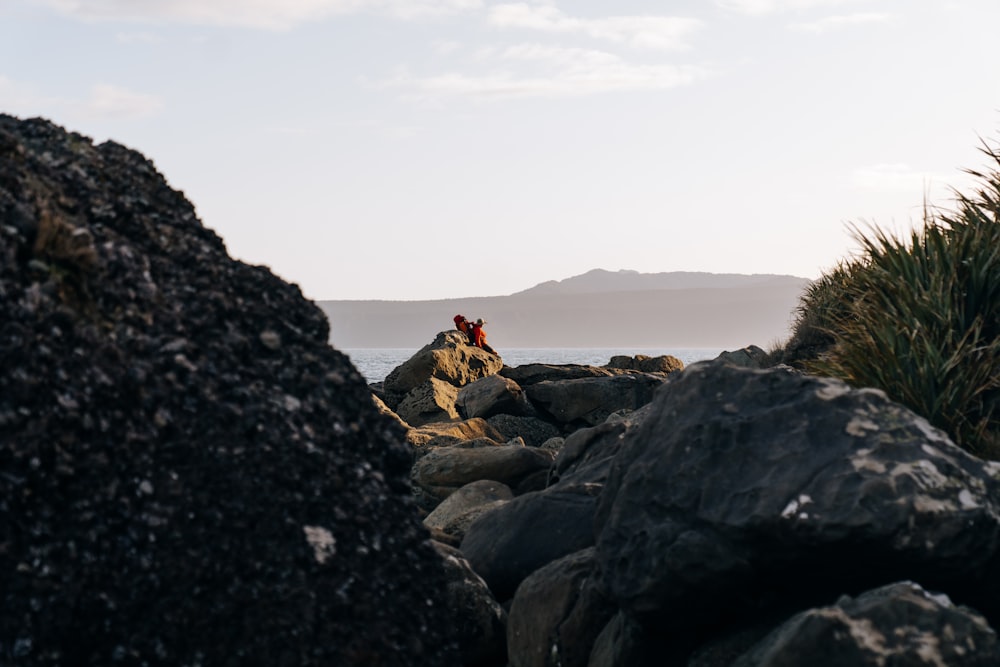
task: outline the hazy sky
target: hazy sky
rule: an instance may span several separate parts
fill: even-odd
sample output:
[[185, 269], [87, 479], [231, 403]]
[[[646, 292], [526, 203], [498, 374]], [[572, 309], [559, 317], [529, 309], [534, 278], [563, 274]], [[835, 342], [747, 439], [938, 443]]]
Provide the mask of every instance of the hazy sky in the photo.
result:
[[987, 167], [979, 139], [996, 140], [1000, 129], [1000, 3], [996, 0], [708, 0], [689, 1], [293, 0], [0, 0], [0, 111], [24, 117], [39, 115], [100, 141], [110, 138], [142, 152], [193, 202], [203, 222], [223, 237], [232, 256], [268, 267], [315, 299], [419, 299], [506, 294], [596, 268], [790, 274], [814, 278], [853, 250], [846, 223], [869, 221], [894, 230], [920, 219], [923, 201], [949, 206], [949, 186], [964, 188], [963, 168]]

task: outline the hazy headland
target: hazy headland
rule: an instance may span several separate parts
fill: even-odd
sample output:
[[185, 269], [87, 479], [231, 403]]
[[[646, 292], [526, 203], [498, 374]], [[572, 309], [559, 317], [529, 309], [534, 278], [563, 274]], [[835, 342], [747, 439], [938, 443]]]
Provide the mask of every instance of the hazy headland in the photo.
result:
[[801, 277], [765, 274], [722, 274], [691, 272], [644, 273], [595, 269], [579, 276], [543, 283], [512, 295], [416, 301], [346, 300], [317, 302], [330, 320], [331, 343], [338, 348], [421, 347], [438, 332], [452, 327], [452, 316], [460, 313], [470, 318], [485, 317], [490, 343], [500, 347], [703, 347], [734, 348], [754, 344], [764, 347], [787, 338], [800, 295], [810, 281]]

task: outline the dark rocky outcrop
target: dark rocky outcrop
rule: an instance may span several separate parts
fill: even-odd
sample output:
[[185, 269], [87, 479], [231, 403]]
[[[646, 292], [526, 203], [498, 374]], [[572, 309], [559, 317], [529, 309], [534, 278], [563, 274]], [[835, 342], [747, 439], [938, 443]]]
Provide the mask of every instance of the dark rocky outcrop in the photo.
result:
[[924, 420], [874, 390], [854, 390], [839, 382], [780, 370], [760, 371], [707, 361], [688, 368], [660, 391], [641, 425], [629, 435], [615, 459], [599, 502], [597, 550], [604, 589], [630, 616], [646, 627], [670, 627], [658, 640], [680, 645], [708, 628], [758, 615], [769, 608], [803, 609], [842, 594], [909, 578], [990, 615], [996, 613], [1000, 508], [996, 506], [998, 466], [968, 456]]
[[343, 355], [328, 346], [328, 322], [316, 307], [266, 269], [232, 261], [219, 237], [201, 225], [190, 203], [169, 186], [146, 158], [113, 142], [98, 145], [47, 122], [0, 116], [0, 592], [0, 663], [29, 667], [45, 665], [456, 665], [457, 660], [446, 603], [444, 569], [420, 522], [407, 485], [411, 460], [400, 425], [379, 414], [362, 379]]

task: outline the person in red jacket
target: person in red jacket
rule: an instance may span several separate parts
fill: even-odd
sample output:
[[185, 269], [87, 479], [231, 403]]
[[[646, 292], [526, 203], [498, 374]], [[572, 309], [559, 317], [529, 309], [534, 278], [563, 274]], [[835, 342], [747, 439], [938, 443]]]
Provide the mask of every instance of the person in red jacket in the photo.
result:
[[468, 322], [464, 315], [458, 314], [453, 318], [456, 329], [466, 334], [470, 342], [474, 344], [472, 338], [472, 324]]
[[487, 343], [485, 331], [483, 329], [483, 325], [487, 322], [482, 318], [478, 318], [475, 323], [471, 325], [471, 336], [472, 344], [485, 350], [486, 351], [499, 357], [500, 355]]

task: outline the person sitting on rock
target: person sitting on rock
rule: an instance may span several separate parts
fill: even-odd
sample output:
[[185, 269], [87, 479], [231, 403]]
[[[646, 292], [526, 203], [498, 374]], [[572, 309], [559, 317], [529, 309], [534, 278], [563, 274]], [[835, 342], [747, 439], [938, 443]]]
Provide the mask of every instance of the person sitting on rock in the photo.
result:
[[466, 334], [469, 339], [470, 343], [472, 343], [472, 324], [466, 319], [464, 315], [458, 314], [453, 318], [456, 329]]
[[483, 318], [478, 318], [475, 323], [471, 325], [471, 336], [472, 344], [485, 350], [486, 351], [499, 357], [500, 355], [487, 343], [485, 331], [482, 329], [486, 322]]

